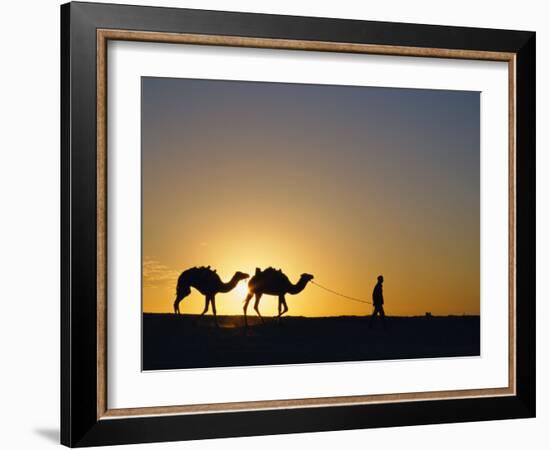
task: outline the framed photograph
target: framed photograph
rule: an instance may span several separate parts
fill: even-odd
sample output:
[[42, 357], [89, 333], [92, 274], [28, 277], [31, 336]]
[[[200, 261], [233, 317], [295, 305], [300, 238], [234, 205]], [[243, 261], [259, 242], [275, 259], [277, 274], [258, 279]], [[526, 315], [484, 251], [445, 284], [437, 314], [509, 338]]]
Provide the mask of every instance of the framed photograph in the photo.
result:
[[61, 442], [70, 447], [535, 417], [535, 32], [69, 2], [61, 7], [61, 142], [62, 259], [61, 338]]

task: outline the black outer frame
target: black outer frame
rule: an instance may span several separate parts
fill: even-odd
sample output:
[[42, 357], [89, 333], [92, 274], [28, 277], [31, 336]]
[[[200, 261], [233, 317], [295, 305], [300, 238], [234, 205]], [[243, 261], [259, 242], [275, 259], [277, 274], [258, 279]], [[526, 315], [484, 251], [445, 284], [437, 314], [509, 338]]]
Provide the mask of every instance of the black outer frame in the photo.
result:
[[[534, 417], [536, 408], [535, 347], [535, 32], [319, 18], [87, 3], [77, 2], [61, 5], [61, 443], [70, 447], [321, 431]], [[322, 41], [504, 52], [516, 53], [516, 63], [516, 247], [517, 349], [516, 372], [517, 396], [457, 399], [237, 412], [106, 419], [97, 419], [97, 316], [96, 139], [96, 32], [98, 28]]]

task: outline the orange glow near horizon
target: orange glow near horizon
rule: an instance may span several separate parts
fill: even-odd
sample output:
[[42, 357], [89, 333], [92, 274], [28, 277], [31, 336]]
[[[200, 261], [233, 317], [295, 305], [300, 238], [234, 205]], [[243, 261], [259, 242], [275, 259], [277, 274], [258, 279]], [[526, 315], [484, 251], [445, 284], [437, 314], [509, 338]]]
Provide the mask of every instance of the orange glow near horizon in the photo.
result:
[[[421, 267], [417, 258], [412, 255], [397, 260], [398, 265], [392, 265], [391, 254], [380, 260], [381, 271], [370, 267], [366, 262], [376, 251], [365, 248], [365, 271], [352, 265], [340, 267], [322, 259], [322, 249], [316, 249], [316, 239], [302, 236], [299, 243], [277, 241], [271, 245], [249, 246], [238, 241], [220, 239], [196, 244], [193, 250], [187, 249], [188, 262], [182, 261], [180, 270], [165, 270], [171, 274], [162, 281], [147, 285], [146, 279], [143, 288], [144, 312], [171, 313], [175, 294], [176, 279], [180, 272], [194, 265], [210, 265], [215, 268], [223, 281], [227, 282], [237, 270], [253, 275], [256, 267], [264, 268], [270, 266], [282, 269], [294, 284], [302, 272], [313, 273], [317, 282], [344, 294], [369, 301], [378, 275], [384, 274], [384, 292], [386, 315], [423, 315], [426, 311], [436, 315], [465, 314], [479, 315], [479, 293], [476, 289], [475, 274], [457, 270], [460, 266], [460, 255], [456, 255], [456, 267], [450, 267], [442, 277], [439, 265], [444, 255], [432, 254], [428, 264]], [[288, 315], [311, 316], [368, 315], [372, 312], [372, 306], [348, 300], [325, 291], [312, 284], [308, 285], [299, 295], [287, 295]], [[243, 280], [229, 293], [216, 295], [217, 313], [223, 315], [242, 315], [242, 304], [247, 292], [247, 280]], [[180, 306], [182, 313], [195, 314], [201, 313], [204, 306], [204, 297], [193, 289], [191, 294], [183, 300]], [[264, 295], [259, 308], [264, 316], [274, 316], [277, 312], [277, 297]], [[352, 250], [350, 243], [343, 242], [333, 248], [335, 259], [345, 260], [345, 250]], [[475, 279], [465, 287], [464, 279]], [[429, 274], [440, 273], [435, 279]], [[249, 314], [255, 314], [250, 304]], [[227, 252], [224, 259], [219, 252]], [[262, 256], [262, 248], [265, 253], [270, 257]], [[302, 249], [298, 254], [295, 249]]]

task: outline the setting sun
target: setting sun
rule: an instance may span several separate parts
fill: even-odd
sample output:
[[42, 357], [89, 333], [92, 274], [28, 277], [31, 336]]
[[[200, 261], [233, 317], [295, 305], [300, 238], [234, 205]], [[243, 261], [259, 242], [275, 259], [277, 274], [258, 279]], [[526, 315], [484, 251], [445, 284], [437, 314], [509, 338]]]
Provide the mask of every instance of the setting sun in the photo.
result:
[[239, 282], [239, 283], [236, 288], [235, 291], [237, 293], [238, 297], [244, 300], [246, 296], [248, 293], [247, 280], [246, 280]]

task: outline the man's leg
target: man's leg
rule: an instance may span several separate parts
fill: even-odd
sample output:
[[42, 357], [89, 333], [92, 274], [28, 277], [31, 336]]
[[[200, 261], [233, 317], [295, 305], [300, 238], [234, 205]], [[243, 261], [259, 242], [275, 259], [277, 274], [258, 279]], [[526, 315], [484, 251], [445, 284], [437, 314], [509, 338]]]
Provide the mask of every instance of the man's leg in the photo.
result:
[[381, 304], [379, 311], [381, 320], [384, 327], [385, 330], [387, 327], [387, 323], [385, 317], [385, 312], [382, 305]]
[[369, 324], [369, 328], [372, 328], [373, 322], [379, 310], [378, 311], [378, 306], [374, 306], [373, 312], [370, 318]]

